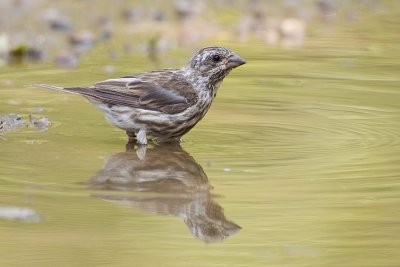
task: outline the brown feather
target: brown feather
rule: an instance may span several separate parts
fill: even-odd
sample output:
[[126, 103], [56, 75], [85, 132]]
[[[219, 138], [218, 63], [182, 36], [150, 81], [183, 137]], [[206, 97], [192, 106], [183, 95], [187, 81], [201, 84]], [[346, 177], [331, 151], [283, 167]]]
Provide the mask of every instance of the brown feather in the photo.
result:
[[123, 78], [138, 78], [130, 82], [118, 79], [100, 82], [89, 88], [64, 88], [64, 91], [81, 94], [93, 100], [115, 105], [121, 105], [150, 110], [158, 111], [169, 114], [175, 114], [183, 111], [192, 105], [196, 103], [196, 94], [191, 85], [187, 82], [183, 76], [172, 70], [166, 70], [162, 71], [156, 71]]

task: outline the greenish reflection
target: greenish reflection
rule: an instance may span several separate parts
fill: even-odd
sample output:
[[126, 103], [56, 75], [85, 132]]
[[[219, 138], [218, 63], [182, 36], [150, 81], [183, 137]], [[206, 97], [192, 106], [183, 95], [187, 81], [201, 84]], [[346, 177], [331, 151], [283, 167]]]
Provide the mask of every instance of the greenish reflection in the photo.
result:
[[[237, 233], [242, 228], [226, 218], [222, 207], [213, 200], [212, 189], [207, 176], [200, 164], [177, 144], [170, 144], [156, 145], [146, 150], [141, 146], [137, 147], [132, 143], [127, 143], [126, 152], [114, 154], [107, 159], [103, 168], [93, 177], [88, 181], [88, 187], [93, 190], [105, 190], [102, 194], [97, 193], [93, 196], [118, 204], [128, 206], [154, 214], [175, 216], [181, 218], [195, 237], [206, 242], [219, 242]], [[141, 192], [129, 195], [117, 195], [112, 191], [133, 192]]]

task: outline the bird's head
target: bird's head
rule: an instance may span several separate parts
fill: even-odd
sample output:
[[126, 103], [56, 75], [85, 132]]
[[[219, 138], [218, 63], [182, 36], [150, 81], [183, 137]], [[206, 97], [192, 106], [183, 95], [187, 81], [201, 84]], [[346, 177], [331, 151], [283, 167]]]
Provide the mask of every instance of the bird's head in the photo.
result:
[[209, 47], [201, 49], [189, 62], [189, 67], [204, 76], [208, 77], [216, 82], [222, 80], [232, 69], [237, 67], [246, 63], [245, 61], [229, 49], [221, 47]]

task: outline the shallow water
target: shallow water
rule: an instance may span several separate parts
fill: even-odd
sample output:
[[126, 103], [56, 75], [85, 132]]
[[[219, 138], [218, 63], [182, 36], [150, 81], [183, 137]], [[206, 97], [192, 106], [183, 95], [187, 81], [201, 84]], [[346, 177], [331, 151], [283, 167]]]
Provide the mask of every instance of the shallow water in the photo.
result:
[[[224, 82], [217, 98], [205, 119], [186, 135], [182, 147], [149, 147], [145, 153], [126, 146], [125, 134], [106, 123], [100, 113], [84, 99], [76, 96], [29, 87], [34, 83], [46, 83], [66, 86], [91, 84], [102, 79], [145, 71], [152, 68], [139, 58], [128, 58], [115, 63], [118, 67], [116, 74], [106, 74], [101, 71], [107, 60], [99, 51], [88, 56], [83, 67], [75, 71], [56, 70], [50, 65], [27, 66], [4, 68], [0, 76], [0, 115], [17, 112], [25, 119], [31, 114], [48, 117], [54, 123], [47, 133], [31, 128], [4, 134], [0, 144], [0, 207], [31, 208], [37, 220], [25, 220], [21, 211], [17, 217], [0, 217], [0, 266], [189, 266], [261, 266], [397, 266], [400, 261], [400, 140], [400, 52], [390, 35], [384, 40], [357, 40], [340, 43], [336, 37], [298, 50], [279, 50], [256, 45], [249, 47], [226, 43], [247, 60], [248, 64], [233, 71]], [[188, 58], [191, 53], [186, 52], [178, 58]], [[37, 115], [38, 108], [44, 108], [44, 112]]]

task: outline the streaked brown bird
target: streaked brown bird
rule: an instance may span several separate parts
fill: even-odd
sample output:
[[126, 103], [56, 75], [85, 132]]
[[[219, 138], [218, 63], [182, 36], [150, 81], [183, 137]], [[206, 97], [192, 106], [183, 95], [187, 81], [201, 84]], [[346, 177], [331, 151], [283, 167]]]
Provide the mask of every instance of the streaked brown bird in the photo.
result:
[[104, 113], [107, 120], [112, 124], [126, 131], [130, 139], [136, 139], [137, 143], [144, 145], [148, 143], [147, 136], [155, 137], [161, 142], [176, 140], [188, 132], [204, 117], [217, 93], [223, 79], [235, 68], [246, 63], [245, 61], [229, 49], [221, 47], [208, 47], [202, 49], [192, 58], [187, 66], [179, 69], [168, 69], [148, 72], [120, 78], [103, 81], [87, 88], [78, 87], [68, 88], [42, 84], [35, 86], [56, 90], [77, 94], [84, 96]]

